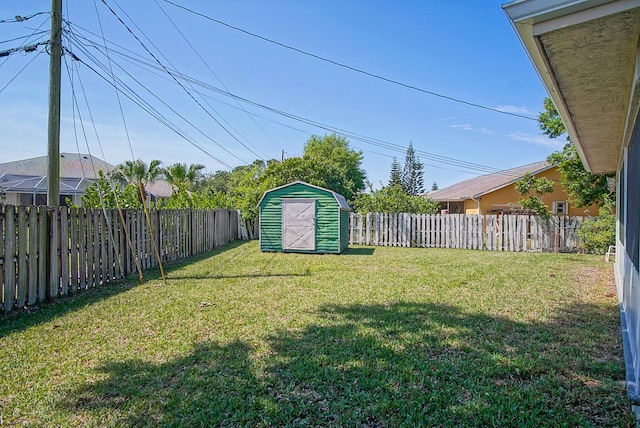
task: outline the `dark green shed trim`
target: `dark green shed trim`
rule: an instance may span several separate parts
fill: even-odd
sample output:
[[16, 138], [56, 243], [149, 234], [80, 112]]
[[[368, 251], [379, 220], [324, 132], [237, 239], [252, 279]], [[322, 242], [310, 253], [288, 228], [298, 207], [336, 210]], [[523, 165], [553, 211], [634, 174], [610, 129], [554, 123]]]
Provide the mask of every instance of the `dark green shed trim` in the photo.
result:
[[[258, 203], [259, 212], [260, 246], [261, 251], [317, 253], [340, 253], [348, 247], [348, 227], [350, 207], [344, 197], [331, 190], [298, 181], [266, 191]], [[296, 200], [307, 201], [315, 201], [313, 214], [315, 246], [311, 249], [301, 249], [283, 248], [284, 233], [290, 234], [292, 229], [283, 224], [283, 204], [285, 200], [293, 203], [288, 206], [296, 206]], [[293, 242], [289, 234], [286, 241]]]

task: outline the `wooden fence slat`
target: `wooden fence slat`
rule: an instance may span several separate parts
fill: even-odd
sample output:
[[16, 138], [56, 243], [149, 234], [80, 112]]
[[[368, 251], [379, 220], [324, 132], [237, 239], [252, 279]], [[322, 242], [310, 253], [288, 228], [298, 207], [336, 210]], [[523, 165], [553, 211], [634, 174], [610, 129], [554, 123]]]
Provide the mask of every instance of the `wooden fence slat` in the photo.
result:
[[40, 206], [38, 209], [38, 288], [37, 292], [39, 301], [45, 301], [46, 297], [48, 284], [47, 277], [47, 255], [49, 236], [47, 211], [46, 206]]
[[77, 210], [76, 229], [74, 233], [76, 236], [76, 246], [73, 250], [76, 254], [77, 262], [76, 269], [73, 274], [76, 278], [77, 290], [85, 290], [93, 258], [92, 253], [87, 244], [87, 240], [90, 240], [92, 223], [88, 221], [86, 210], [82, 208]]
[[[30, 306], [35, 305], [38, 300], [38, 207], [29, 207], [29, 227], [28, 231], [29, 251], [29, 288], [27, 292], [27, 304]], [[0, 247], [2, 247], [2, 241], [0, 241]]]
[[59, 275], [60, 269], [59, 244], [60, 238], [58, 209], [55, 207], [47, 212], [49, 222], [48, 222], [50, 230], [49, 241], [49, 277], [48, 290], [47, 294], [49, 299], [54, 299], [58, 296], [59, 290]]
[[27, 206], [18, 206], [18, 221], [17, 250], [18, 256], [17, 271], [18, 275], [17, 288], [16, 305], [19, 309], [25, 306], [28, 289], [28, 244], [27, 221]]
[[74, 293], [78, 291], [80, 272], [79, 251], [78, 247], [79, 245], [79, 230], [80, 228], [78, 210], [73, 206], [69, 211], [69, 221], [70, 243], [70, 293]]
[[3, 292], [4, 312], [6, 314], [14, 308], [16, 273], [15, 263], [14, 260], [16, 256], [16, 229], [15, 206], [8, 205], [5, 210], [4, 265], [4, 288]]
[[61, 295], [65, 296], [68, 295], [69, 287], [69, 224], [68, 215], [69, 211], [67, 207], [62, 207], [60, 214], [60, 264], [61, 268], [60, 272], [61, 280]]

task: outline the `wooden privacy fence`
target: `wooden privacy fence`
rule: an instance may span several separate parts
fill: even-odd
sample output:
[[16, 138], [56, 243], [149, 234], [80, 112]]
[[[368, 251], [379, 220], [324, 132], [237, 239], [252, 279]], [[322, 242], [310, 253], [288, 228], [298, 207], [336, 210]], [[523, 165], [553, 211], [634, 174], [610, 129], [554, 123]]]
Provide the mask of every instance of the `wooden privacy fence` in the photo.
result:
[[521, 215], [474, 215], [454, 214], [442, 215], [438, 214], [376, 213], [360, 214], [350, 213], [350, 244], [385, 246], [471, 249], [498, 251], [545, 251], [568, 252], [576, 251], [579, 245], [578, 230], [582, 222], [583, 217], [553, 217], [547, 222], [537, 216]]
[[156, 248], [163, 263], [183, 259], [228, 243], [238, 238], [239, 214], [233, 210], [199, 210], [193, 209], [163, 210], [150, 210], [148, 219], [142, 209], [122, 210], [124, 224], [117, 210], [83, 209], [62, 207], [54, 208], [43, 206], [15, 206], [8, 205], [0, 208], [0, 277], [2, 304], [5, 312], [75, 292], [109, 282], [137, 272], [136, 263], [144, 270], [158, 265]]

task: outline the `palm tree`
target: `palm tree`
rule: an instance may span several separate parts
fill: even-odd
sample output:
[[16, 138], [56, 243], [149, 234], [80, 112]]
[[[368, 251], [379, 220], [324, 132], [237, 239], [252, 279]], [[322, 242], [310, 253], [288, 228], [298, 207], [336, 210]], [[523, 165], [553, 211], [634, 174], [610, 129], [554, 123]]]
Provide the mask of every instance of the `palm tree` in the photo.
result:
[[133, 184], [139, 189], [141, 202], [145, 204], [147, 193], [145, 186], [149, 183], [153, 182], [162, 176], [164, 170], [159, 166], [163, 163], [158, 160], [152, 160], [148, 166], [144, 161], [138, 159], [134, 161], [126, 161], [118, 165], [110, 174], [112, 179], [124, 185]]
[[164, 169], [166, 181], [178, 188], [178, 191], [185, 190], [190, 190], [194, 184], [196, 180], [200, 175], [200, 171], [206, 167], [201, 164], [191, 164], [187, 167], [186, 163], [176, 163]]

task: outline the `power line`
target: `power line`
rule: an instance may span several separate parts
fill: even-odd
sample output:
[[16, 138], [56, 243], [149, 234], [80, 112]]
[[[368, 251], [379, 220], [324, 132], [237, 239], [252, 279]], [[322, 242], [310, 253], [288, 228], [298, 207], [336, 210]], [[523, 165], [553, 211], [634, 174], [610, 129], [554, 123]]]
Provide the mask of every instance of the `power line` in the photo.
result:
[[[221, 160], [199, 145], [183, 131], [161, 114], [132, 90], [128, 88], [129, 92], [123, 90], [128, 87], [114, 75], [115, 78], [113, 82], [103, 75], [90, 65], [71, 52], [68, 52], [75, 60], [80, 62], [102, 79], [108, 84], [112, 86], [131, 101], [139, 107], [179, 136], [193, 146], [220, 164], [230, 169], [234, 168]], [[97, 65], [104, 69], [102, 70], [108, 73], [104, 65], [98, 62]], [[120, 87], [114, 82], [117, 81], [122, 86]], [[187, 121], [191, 126], [195, 126]], [[239, 159], [245, 163], [246, 161]], [[149, 90], [143, 86], [144, 89]]]
[[[161, 7], [157, 0], [154, 0], [156, 4], [170, 22], [196, 55], [221, 85], [224, 89], [230, 92], [226, 86], [201, 55], [171, 18], [169, 14]], [[273, 137], [266, 132], [244, 108], [240, 102], [236, 101], [237, 106], [247, 114], [247, 115], [258, 128], [277, 146], [281, 149], [283, 148]]]
[[[183, 79], [195, 85], [217, 93], [254, 106], [321, 129], [339, 134], [352, 139], [389, 150], [401, 153], [405, 151], [406, 147], [370, 137], [350, 131], [285, 112], [247, 99], [233, 94], [180, 73], [172, 69], [173, 74], [172, 79], [177, 78]], [[465, 168], [476, 173], [501, 173], [505, 175], [510, 175], [496, 168], [469, 162], [458, 159], [447, 157], [416, 149], [416, 153], [426, 159], [452, 166], [459, 168]], [[135, 61], [140, 64], [168, 74], [167, 70], [145, 60], [137, 59], [112, 49], [113, 52]], [[307, 132], [285, 125], [284, 125], [302, 132]], [[84, 39], [90, 42], [92, 42], [88, 39]]]
[[0, 20], [0, 23], [20, 23], [28, 20], [36, 16], [45, 14], [49, 14], [51, 12], [45, 11], [41, 12], [40, 12], [27, 16], [22, 16], [18, 15], [13, 18]]
[[38, 43], [26, 46], [23, 46], [0, 51], [0, 57], [6, 57], [18, 52], [22, 52], [29, 53], [36, 51], [39, 46], [47, 45], [49, 43], [47, 42], [38, 42]]
[[25, 36], [15, 37], [16, 38], [0, 41], [0, 44], [8, 43], [22, 39], [26, 39], [36, 35], [48, 34], [48, 32], [47, 30], [43, 30], [38, 32], [37, 33]]
[[12, 78], [0, 89], [0, 93], [1, 93], [19, 76], [30, 64], [34, 62], [34, 61], [42, 52], [41, 50], [38, 54], [33, 57], [24, 67], [20, 69], [16, 75]]
[[[122, 93], [157, 120], [171, 129], [195, 147], [202, 151], [210, 157], [223, 165], [231, 168], [228, 164], [222, 161], [192, 141], [191, 137], [186, 136], [184, 132], [180, 130], [158, 111], [154, 108], [132, 89], [130, 88], [112, 72], [108, 71], [102, 63], [89, 52], [84, 49], [80, 43], [77, 47], [84, 52], [95, 64], [117, 81], [123, 89], [117, 89]], [[134, 81], [166, 107], [210, 141], [246, 165], [247, 161], [234, 154], [216, 141], [181, 114], [168, 103], [163, 100], [153, 91], [148, 88], [116, 62], [112, 60], [112, 62], [130, 78]], [[76, 56], [75, 59], [83, 63], [102, 78], [108, 80], [101, 75], [84, 61]], [[110, 85], [117, 87], [116, 83], [109, 82]], [[125, 87], [130, 95], [123, 91]]]
[[102, 2], [125, 28], [138, 42], [157, 63], [165, 69], [165, 70], [174, 80], [192, 99], [204, 112], [208, 115], [229, 135], [246, 149], [256, 156], [261, 159], [260, 155], [256, 153], [242, 142], [233, 134], [198, 101], [173, 75], [157, 58], [135, 34], [129, 27], [115, 12], [106, 2], [105, 0], [101, 0]]
[[169, 0], [163, 0], [163, 1], [188, 12], [247, 35], [254, 37], [281, 47], [313, 58], [340, 67], [377, 79], [396, 85], [430, 95], [466, 105], [494, 112], [535, 121], [538, 119], [531, 117], [486, 106], [428, 90], [377, 74], [324, 57], [283, 43], [249, 31], [235, 26], [193, 10], [189, 8], [175, 3]]
[[[144, 37], [159, 53], [167, 62], [173, 69], [172, 72], [176, 69], [175, 65], [170, 61], [156, 45], [142, 30], [136, 23], [116, 1], [114, 0], [114, 2], [118, 7]], [[256, 150], [259, 150], [245, 137], [210, 104], [202, 97], [203, 102], [207, 104], [220, 118], [224, 122], [237, 134], [246, 141], [248, 145], [249, 145]], [[229, 134], [234, 138], [247, 149], [251, 152], [251, 150], [241, 142], [232, 134]], [[253, 154], [262, 160], [262, 156], [252, 151]], [[193, 86], [188, 82], [192, 90], [194, 90]], [[211, 116], [206, 109], [205, 112]], [[201, 106], [203, 109], [205, 107]]]

